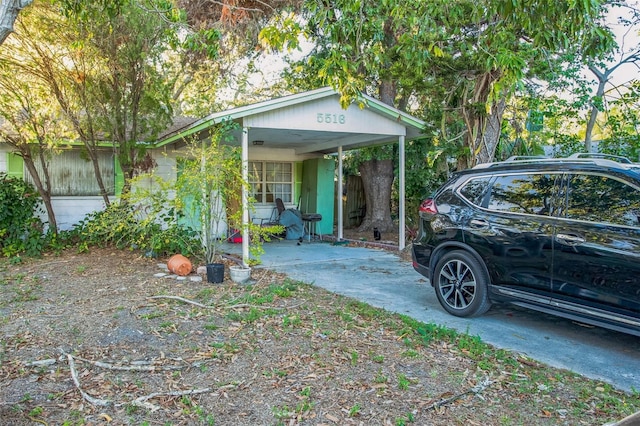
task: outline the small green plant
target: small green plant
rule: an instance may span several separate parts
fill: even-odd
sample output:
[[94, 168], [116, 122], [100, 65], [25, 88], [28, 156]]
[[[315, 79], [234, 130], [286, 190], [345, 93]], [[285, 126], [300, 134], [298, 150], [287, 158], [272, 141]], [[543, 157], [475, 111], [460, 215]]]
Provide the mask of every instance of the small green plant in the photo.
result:
[[277, 418], [275, 419], [281, 420], [286, 419], [291, 417], [296, 414], [295, 413], [291, 411], [287, 405], [285, 405], [281, 407], [275, 405], [272, 409], [273, 416]]
[[406, 426], [408, 422], [409, 423], [413, 423], [415, 421], [415, 417], [413, 413], [408, 413], [407, 415], [402, 417], [398, 418], [395, 419], [395, 425], [398, 426]]
[[268, 377], [277, 377], [282, 378], [287, 376], [287, 371], [283, 370], [276, 369], [274, 370], [269, 371], [271, 372], [262, 373], [264, 374]]
[[354, 320], [354, 318], [352, 314], [341, 310], [341, 311], [338, 312], [338, 315], [344, 322], [349, 323], [353, 322]]
[[41, 415], [44, 411], [44, 410], [42, 407], [38, 406], [34, 408], [29, 412], [29, 416], [33, 417], [37, 417]]
[[373, 382], [381, 384], [386, 383], [387, 383], [388, 379], [387, 376], [384, 375], [381, 370], [379, 370], [376, 375]]
[[360, 404], [356, 403], [349, 409], [349, 417], [355, 417], [359, 415], [361, 408]]
[[238, 312], [229, 312], [226, 316], [226, 318], [232, 321], [244, 322], [248, 323], [252, 323], [258, 320], [264, 316], [269, 315], [275, 311], [271, 310], [261, 310], [252, 306], [248, 311], [244, 313]]
[[125, 407], [125, 411], [128, 415], [132, 415], [138, 412], [139, 408], [137, 405], [131, 404], [127, 404]]
[[420, 356], [419, 352], [413, 349], [411, 349], [404, 351], [402, 354], [403, 357], [410, 358], [417, 358]]
[[362, 318], [369, 320], [374, 320], [380, 318], [384, 315], [384, 312], [379, 309], [372, 306], [364, 302], [356, 301], [350, 301], [347, 305], [348, 309], [352, 310], [358, 314]]
[[288, 298], [293, 296], [293, 295], [299, 288], [303, 283], [297, 281], [293, 281], [287, 278], [282, 284], [278, 285], [273, 285], [269, 286], [269, 292], [274, 294], [282, 298]]
[[159, 318], [165, 315], [165, 313], [157, 311], [155, 311], [150, 313], [141, 315], [139, 316], [143, 319], [150, 320], [157, 318]]
[[459, 349], [474, 359], [476, 359], [483, 356], [488, 349], [479, 336], [471, 336], [467, 334], [460, 334], [458, 337], [457, 344]]
[[11, 302], [26, 302], [31, 301], [38, 300], [38, 296], [34, 293], [41, 288], [40, 284], [24, 283], [26, 284], [19, 285], [13, 288], [15, 295], [11, 300]]
[[175, 326], [173, 322], [169, 321], [164, 321], [159, 324], [159, 327], [167, 329], [168, 328], [174, 328]]
[[350, 356], [351, 364], [352, 366], [356, 366], [357, 365], [359, 356], [357, 351], [356, 350], [352, 350]]
[[292, 316], [286, 315], [283, 318], [283, 326], [288, 328], [290, 327], [292, 328], [301, 324], [301, 320], [299, 316], [295, 315]]
[[296, 412], [301, 414], [310, 411], [313, 407], [313, 403], [310, 401], [311, 391], [310, 387], [307, 386], [300, 392], [299, 397], [300, 401], [296, 407]]
[[398, 377], [398, 388], [401, 390], [406, 390], [408, 389], [411, 382], [404, 374], [399, 374]]

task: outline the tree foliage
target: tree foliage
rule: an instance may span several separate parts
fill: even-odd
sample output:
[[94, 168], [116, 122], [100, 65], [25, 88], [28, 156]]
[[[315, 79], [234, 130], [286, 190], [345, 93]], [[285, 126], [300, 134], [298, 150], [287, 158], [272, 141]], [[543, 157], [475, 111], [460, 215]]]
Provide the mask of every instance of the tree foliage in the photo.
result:
[[[603, 24], [602, 1], [578, 2], [490, 0], [480, 1], [451, 1], [435, 0], [410, 3], [392, 0], [379, 2], [338, 0], [331, 2], [305, 2], [306, 26], [299, 29], [318, 44], [304, 64], [326, 84], [332, 85], [342, 93], [345, 106], [360, 92], [368, 93], [403, 110], [412, 98], [421, 103], [431, 97], [433, 105], [444, 110], [447, 125], [439, 128], [441, 138], [458, 146], [459, 168], [491, 160], [500, 134], [500, 124], [506, 101], [512, 93], [516, 82], [544, 68], [540, 64], [552, 65], [555, 56], [569, 49], [581, 57], [598, 57], [612, 47], [611, 35]], [[262, 36], [272, 38], [273, 29], [263, 31]], [[296, 28], [285, 20], [283, 28]], [[277, 38], [275, 45], [283, 45]], [[293, 32], [292, 38], [300, 36]]]
[[148, 168], [149, 159], [146, 155], [147, 141], [154, 139], [158, 132], [166, 128], [172, 117], [171, 96], [167, 83], [159, 71], [163, 53], [167, 50], [169, 43], [175, 39], [177, 28], [173, 26], [176, 15], [170, 2], [153, 0], [145, 1], [122, 0], [115, 2], [74, 1], [71, 9], [65, 9], [71, 22], [78, 30], [77, 46], [80, 53], [86, 48], [97, 54], [93, 59], [92, 75], [79, 75], [82, 84], [86, 78], [91, 78], [86, 87], [91, 98], [89, 108], [98, 128], [105, 132], [105, 138], [114, 143], [125, 178], [125, 192], [129, 181], [139, 171]]
[[[289, 74], [296, 82], [313, 81], [336, 88], [342, 95], [343, 107], [364, 92], [402, 110], [408, 109], [428, 122], [424, 142], [429, 146], [426, 153], [415, 144], [409, 144], [407, 154], [410, 170], [418, 170], [426, 164], [440, 171], [448, 158], [456, 158], [458, 169], [492, 160], [503, 132], [502, 118], [518, 82], [527, 77], [540, 76], [557, 66], [560, 55], [570, 52], [577, 58], [599, 57], [612, 47], [611, 35], [603, 24], [603, 1], [582, 1], [472, 0], [407, 2], [398, 0], [368, 1], [305, 1], [302, 19], [286, 14], [273, 26], [264, 29], [261, 33], [265, 43], [281, 49], [304, 35], [316, 45], [306, 59], [293, 65]], [[413, 186], [412, 179], [426, 180], [421, 172], [415, 176], [407, 175], [407, 182]]]

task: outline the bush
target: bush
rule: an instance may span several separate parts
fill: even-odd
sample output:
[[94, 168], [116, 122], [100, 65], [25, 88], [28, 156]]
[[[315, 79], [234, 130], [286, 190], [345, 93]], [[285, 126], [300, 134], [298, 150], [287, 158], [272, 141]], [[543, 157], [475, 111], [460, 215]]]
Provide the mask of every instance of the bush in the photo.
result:
[[82, 251], [91, 246], [103, 247], [111, 244], [120, 249], [126, 249], [139, 250], [150, 256], [159, 256], [179, 253], [188, 256], [192, 256], [198, 252], [200, 244], [194, 232], [178, 223], [170, 210], [159, 216], [144, 215], [139, 208], [127, 203], [113, 203], [104, 210], [90, 213], [71, 230], [67, 234], [66, 238], [78, 246]]
[[38, 256], [44, 248], [46, 239], [43, 233], [43, 223], [37, 214], [41, 208], [40, 198], [33, 186], [22, 179], [9, 176], [5, 173], [0, 173], [0, 249], [3, 256], [10, 257], [23, 253], [30, 256]]

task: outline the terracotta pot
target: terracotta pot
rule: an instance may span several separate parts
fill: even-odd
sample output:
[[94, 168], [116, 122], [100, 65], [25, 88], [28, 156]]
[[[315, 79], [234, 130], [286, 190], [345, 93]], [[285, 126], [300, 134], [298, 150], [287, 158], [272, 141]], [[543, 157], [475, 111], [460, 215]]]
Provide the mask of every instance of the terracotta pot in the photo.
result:
[[189, 259], [184, 256], [180, 254], [173, 255], [168, 261], [167, 266], [168, 270], [173, 273], [180, 276], [185, 276], [191, 273], [192, 269], [192, 264]]

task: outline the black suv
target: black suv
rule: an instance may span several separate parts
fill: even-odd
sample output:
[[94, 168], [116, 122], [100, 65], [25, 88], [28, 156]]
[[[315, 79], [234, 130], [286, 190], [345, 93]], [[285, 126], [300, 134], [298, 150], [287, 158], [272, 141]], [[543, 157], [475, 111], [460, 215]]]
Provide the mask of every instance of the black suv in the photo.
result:
[[462, 317], [480, 315], [488, 310], [492, 302], [503, 301], [572, 319], [640, 336], [640, 165], [625, 160], [576, 155], [562, 159], [510, 159], [503, 162], [484, 164], [456, 174], [420, 206], [420, 230], [412, 246], [413, 268], [429, 279], [443, 308], [451, 314]]

